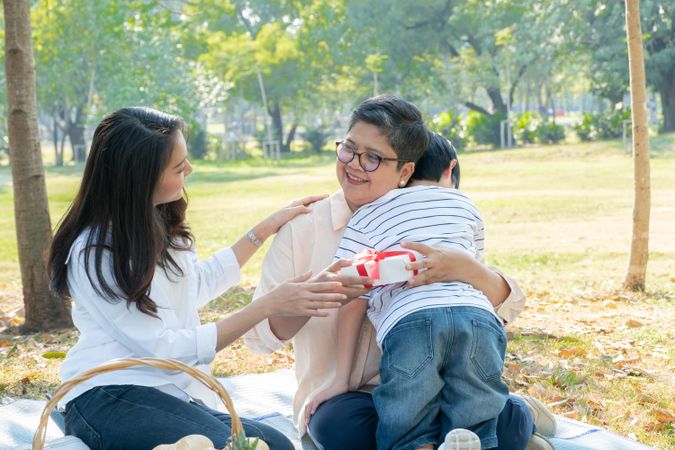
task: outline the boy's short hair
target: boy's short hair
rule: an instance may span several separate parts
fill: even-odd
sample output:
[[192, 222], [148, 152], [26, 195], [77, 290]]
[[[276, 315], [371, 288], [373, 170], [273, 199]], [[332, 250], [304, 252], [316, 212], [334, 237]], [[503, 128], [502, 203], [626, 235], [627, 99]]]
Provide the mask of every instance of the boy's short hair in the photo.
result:
[[406, 161], [417, 162], [429, 144], [430, 138], [430, 133], [423, 122], [421, 113], [415, 105], [395, 95], [381, 95], [364, 100], [350, 115], [348, 131], [357, 123], [362, 122], [376, 126], [387, 139], [399, 158], [398, 168], [400, 169]]
[[460, 169], [456, 150], [452, 144], [444, 137], [436, 133], [432, 133], [431, 141], [426, 150], [416, 164], [411, 180], [439, 181], [443, 173], [448, 167], [453, 159], [458, 161], [452, 171], [452, 181], [455, 188], [459, 188], [460, 178]]

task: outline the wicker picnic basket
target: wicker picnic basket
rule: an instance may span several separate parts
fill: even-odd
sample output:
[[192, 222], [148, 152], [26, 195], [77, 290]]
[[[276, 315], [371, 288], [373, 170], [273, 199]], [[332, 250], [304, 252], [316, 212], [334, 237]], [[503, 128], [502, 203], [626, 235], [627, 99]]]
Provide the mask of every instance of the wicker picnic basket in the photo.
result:
[[[100, 374], [136, 366], [143, 365], [165, 370], [175, 370], [184, 372], [192, 376], [207, 387], [216, 392], [224, 404], [232, 420], [232, 442], [236, 442], [243, 433], [242, 423], [234, 408], [233, 403], [228, 393], [218, 381], [212, 376], [179, 361], [166, 359], [149, 358], [125, 359], [115, 360], [84, 372], [78, 376], [60, 385], [54, 392], [52, 397], [46, 405], [41, 415], [40, 422], [33, 438], [32, 450], [43, 450], [48, 422], [52, 411], [60, 400], [74, 387], [80, 383]], [[268, 449], [264, 442], [259, 441], [259, 449]]]

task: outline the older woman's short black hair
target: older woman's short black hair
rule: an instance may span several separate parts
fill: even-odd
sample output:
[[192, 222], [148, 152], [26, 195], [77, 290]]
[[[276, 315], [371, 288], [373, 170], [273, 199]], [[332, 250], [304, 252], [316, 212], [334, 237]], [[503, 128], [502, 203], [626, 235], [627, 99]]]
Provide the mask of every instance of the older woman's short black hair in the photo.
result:
[[349, 122], [349, 131], [357, 122], [363, 122], [376, 126], [387, 139], [401, 161], [398, 163], [399, 168], [407, 161], [416, 162], [421, 156], [429, 144], [430, 134], [423, 121], [421, 113], [415, 105], [395, 95], [381, 95], [364, 100], [351, 114]]
[[457, 152], [453, 145], [445, 138], [437, 133], [433, 133], [428, 147], [416, 164], [411, 180], [439, 181], [443, 173], [450, 164], [452, 160], [457, 160], [457, 163], [452, 170], [452, 181], [455, 188], [459, 188], [460, 178], [460, 170], [459, 163], [457, 159]]

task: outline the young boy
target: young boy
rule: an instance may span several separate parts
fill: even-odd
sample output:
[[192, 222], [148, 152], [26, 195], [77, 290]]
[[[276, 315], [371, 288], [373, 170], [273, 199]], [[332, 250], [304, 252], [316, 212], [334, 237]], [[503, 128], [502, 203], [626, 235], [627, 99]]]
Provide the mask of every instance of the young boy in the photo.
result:
[[[380, 371], [381, 385], [375, 389], [373, 396], [379, 419], [376, 437], [378, 449], [432, 449], [442, 442], [448, 431], [461, 428], [471, 430], [481, 439], [465, 449], [497, 447], [496, 428], [497, 418], [508, 397], [508, 388], [501, 378], [506, 342], [506, 336], [501, 322], [485, 295], [468, 284], [457, 282], [444, 282], [410, 288], [403, 282], [374, 287], [364, 300], [355, 300], [341, 309], [339, 318], [337, 374], [333, 384], [319, 394], [309, 407], [311, 414], [321, 402], [346, 391], [357, 337], [365, 311], [376, 329], [376, 341], [382, 350]], [[349, 259], [362, 250], [369, 249], [380, 252], [402, 250], [401, 241], [419, 242], [432, 246], [443, 246], [467, 252], [479, 260], [483, 259], [483, 222], [477, 209], [465, 195], [454, 189], [459, 183], [459, 168], [452, 145], [439, 135], [434, 135], [431, 144], [417, 165], [409, 188], [395, 189], [355, 212], [348, 224], [335, 258]]]

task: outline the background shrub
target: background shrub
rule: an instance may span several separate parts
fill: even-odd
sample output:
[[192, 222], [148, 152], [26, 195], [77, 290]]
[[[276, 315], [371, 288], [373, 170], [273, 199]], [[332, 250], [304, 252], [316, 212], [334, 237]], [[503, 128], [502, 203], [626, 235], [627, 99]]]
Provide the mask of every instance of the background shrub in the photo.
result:
[[453, 110], [442, 112], [433, 118], [430, 124], [430, 129], [440, 134], [448, 139], [453, 145], [458, 152], [464, 150], [466, 143], [467, 130], [464, 124], [463, 117], [458, 113]]
[[525, 112], [517, 118], [513, 131], [513, 132], [517, 140], [522, 143], [534, 143], [537, 138], [537, 131], [542, 122], [542, 118], [541, 115], [535, 112]]
[[535, 132], [538, 142], [546, 144], [555, 144], [561, 142], [565, 137], [565, 128], [561, 125], [557, 124], [553, 121], [547, 121], [540, 124], [537, 127]]
[[309, 145], [312, 150], [317, 153], [321, 153], [325, 144], [332, 133], [322, 124], [317, 125], [319, 126], [309, 128], [309, 126], [303, 134], [303, 138]]
[[505, 115], [501, 113], [495, 113], [491, 115], [486, 115], [473, 111], [469, 111], [466, 127], [467, 135], [471, 137], [476, 144], [489, 144], [496, 148], [500, 145], [500, 122], [505, 119]]

